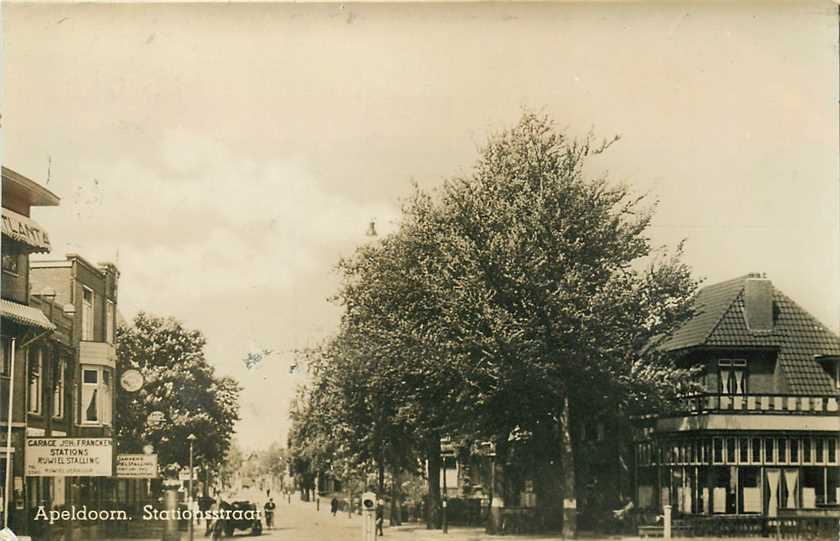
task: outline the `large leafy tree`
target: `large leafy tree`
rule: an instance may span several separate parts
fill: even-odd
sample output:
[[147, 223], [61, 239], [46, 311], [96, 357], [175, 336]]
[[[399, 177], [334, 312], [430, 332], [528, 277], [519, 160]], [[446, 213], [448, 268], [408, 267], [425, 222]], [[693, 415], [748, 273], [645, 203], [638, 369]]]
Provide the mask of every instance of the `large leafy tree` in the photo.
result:
[[[436, 463], [440, 435], [494, 441], [499, 464], [512, 457], [530, 463], [543, 502], [559, 501], [549, 482], [569, 460], [563, 450], [576, 447], [574, 426], [593, 416], [627, 417], [642, 403], [668, 399], [685, 386], [689, 375], [656, 349], [655, 344], [691, 316], [691, 300], [698, 285], [681, 259], [681, 246], [670, 252], [652, 246], [647, 235], [655, 206], [623, 185], [586, 175], [585, 163], [612, 144], [570, 140], [546, 118], [527, 112], [516, 126], [489, 139], [470, 174], [450, 180], [434, 194], [417, 190], [404, 207], [399, 232], [360, 249], [339, 265], [344, 282], [336, 298], [345, 310], [335, 349], [324, 355], [310, 396], [339, 408], [342, 429], [325, 433], [334, 450], [346, 445], [352, 457], [376, 459], [378, 448], [397, 450], [399, 442], [426, 452], [430, 466]], [[396, 463], [411, 452], [381, 453], [380, 465], [387, 458]], [[430, 467], [430, 484], [439, 477]]]
[[[217, 375], [214, 368], [204, 356], [205, 339], [200, 331], [187, 329], [178, 320], [139, 313], [130, 325], [118, 328], [117, 363], [120, 372], [132, 367], [143, 374], [145, 382], [141, 390], [132, 394], [125, 393], [123, 399], [118, 402], [116, 414], [117, 439], [119, 451], [136, 453], [146, 444], [152, 444], [159, 456], [161, 466], [173, 464], [185, 465], [189, 462], [187, 438], [191, 433], [197, 437], [194, 446], [194, 464], [215, 469], [222, 465], [231, 443], [235, 424], [239, 417], [239, 384], [231, 378]], [[148, 423], [148, 417], [153, 412], [162, 412], [163, 418], [160, 424]]]
[[[445, 183], [431, 213], [426, 204], [408, 207], [409, 222], [421, 223], [423, 231], [434, 236], [434, 251], [420, 262], [437, 316], [427, 324], [441, 352], [439, 358], [462, 374], [464, 383], [451, 398], [470, 412], [472, 429], [497, 443], [497, 453], [503, 458], [517, 442], [537, 464], [562, 464], [566, 433], [584, 417], [595, 414], [628, 415], [640, 400], [665, 399], [685, 385], [687, 374], [650, 346], [659, 337], [667, 334], [691, 315], [691, 301], [697, 285], [680, 259], [680, 247], [672, 254], [655, 250], [647, 236], [654, 207], [626, 186], [585, 175], [586, 159], [607, 149], [610, 143], [575, 142], [568, 139], [546, 118], [527, 112], [515, 127], [491, 137], [470, 174]], [[537, 476], [543, 502], [551, 501], [549, 489], [539, 484], [552, 476]]]

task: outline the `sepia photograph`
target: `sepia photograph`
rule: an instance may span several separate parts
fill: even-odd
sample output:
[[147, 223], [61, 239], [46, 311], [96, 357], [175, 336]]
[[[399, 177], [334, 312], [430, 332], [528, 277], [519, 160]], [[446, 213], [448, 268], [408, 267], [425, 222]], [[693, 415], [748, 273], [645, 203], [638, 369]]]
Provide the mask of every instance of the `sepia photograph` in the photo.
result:
[[254, 2], [10, 1], [1, 5], [0, 161], [2, 165], [2, 282], [0, 286], [0, 541], [182, 541], [254, 537], [278, 541], [446, 541], [684, 538], [839, 539], [840, 508], [840, 6], [836, 1]]

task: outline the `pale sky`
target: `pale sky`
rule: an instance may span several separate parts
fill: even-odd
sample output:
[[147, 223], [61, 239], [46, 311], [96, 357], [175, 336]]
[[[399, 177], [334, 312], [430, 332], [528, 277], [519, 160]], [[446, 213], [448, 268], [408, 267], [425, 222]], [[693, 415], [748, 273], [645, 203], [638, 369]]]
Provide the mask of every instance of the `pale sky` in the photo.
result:
[[[52, 160], [48, 187], [63, 199], [60, 207], [35, 209], [32, 216], [50, 230], [56, 258], [73, 251], [95, 261], [117, 261], [121, 272], [119, 308], [129, 319], [139, 310], [174, 316], [207, 334], [209, 359], [224, 373], [236, 375], [244, 387], [238, 439], [251, 449], [286, 439], [288, 402], [302, 375], [289, 374], [290, 350], [312, 344], [335, 329], [339, 311], [325, 300], [337, 290], [336, 261], [364, 241], [367, 223], [374, 218], [381, 233], [392, 230], [412, 178], [428, 188], [469, 169], [488, 134], [516, 122], [523, 107], [546, 112], [571, 134], [621, 135], [622, 140], [591, 166], [661, 199], [651, 236], [657, 245], [688, 238], [686, 261], [710, 283], [750, 272], [765, 272], [774, 283], [836, 332], [840, 326], [840, 267], [838, 133], [838, 13], [836, 3], [823, 2], [782, 4], [654, 4], [168, 5], [3, 5], [2, 163], [44, 184]], [[246, 371], [241, 360], [255, 347], [277, 350], [260, 369]]]

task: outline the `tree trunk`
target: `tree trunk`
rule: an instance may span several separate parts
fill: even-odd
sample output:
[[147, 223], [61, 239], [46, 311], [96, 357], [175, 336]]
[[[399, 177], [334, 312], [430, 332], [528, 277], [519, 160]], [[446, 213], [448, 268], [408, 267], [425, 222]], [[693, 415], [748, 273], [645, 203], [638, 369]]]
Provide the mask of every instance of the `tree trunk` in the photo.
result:
[[562, 435], [563, 507], [563, 518], [562, 529], [565, 537], [575, 537], [577, 531], [578, 505], [580, 501], [579, 497], [584, 489], [582, 476], [578, 475], [575, 458], [577, 435], [577, 425], [569, 399], [565, 399], [563, 406], [563, 414], [561, 419]]
[[400, 474], [400, 468], [396, 463], [392, 465], [391, 476], [391, 498], [390, 521], [391, 525], [401, 525], [401, 497]]
[[534, 486], [536, 497], [536, 505], [542, 528], [552, 531], [562, 531], [563, 526], [564, 504], [564, 448], [566, 441], [561, 411], [556, 414], [558, 421], [546, 420], [543, 430], [536, 435], [539, 439], [537, 446], [540, 452], [535, 464]]
[[384, 488], [385, 484], [384, 480], [385, 468], [384, 456], [378, 461], [378, 484], [377, 497], [380, 498], [384, 495]]
[[506, 478], [504, 465], [507, 458], [508, 447], [507, 434], [498, 437], [495, 443], [495, 454], [492, 458], [491, 468], [490, 495], [491, 500], [486, 527], [486, 533], [493, 535], [498, 534], [503, 534], [502, 529], [502, 510], [505, 504], [505, 494]]
[[439, 436], [435, 435], [428, 441], [427, 452], [428, 491], [426, 499], [425, 514], [427, 529], [434, 529], [441, 528], [440, 499], [440, 493], [441, 453]]

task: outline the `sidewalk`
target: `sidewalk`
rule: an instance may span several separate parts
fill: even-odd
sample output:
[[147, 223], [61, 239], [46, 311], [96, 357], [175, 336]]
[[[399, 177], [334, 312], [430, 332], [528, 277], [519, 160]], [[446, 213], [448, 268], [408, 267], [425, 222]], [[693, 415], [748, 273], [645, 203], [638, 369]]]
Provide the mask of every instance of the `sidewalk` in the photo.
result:
[[[449, 528], [448, 534], [443, 534], [442, 530], [428, 530], [421, 524], [406, 526], [399, 526], [385, 529], [383, 537], [376, 538], [385, 541], [506, 541], [564, 541], [568, 539], [574, 539], [582, 541], [640, 541], [639, 536], [627, 536], [611, 535], [597, 536], [584, 532], [573, 538], [565, 538], [560, 534], [545, 534], [487, 535], [482, 528], [465, 528], [459, 527]], [[725, 541], [755, 541], [759, 539], [772, 539], [774, 538], [738, 537], [727, 537]], [[682, 538], [692, 541], [720, 541], [720, 538], [704, 537], [694, 537], [690, 538]]]
[[[467, 527], [449, 527], [447, 535], [440, 530], [427, 529], [423, 523], [412, 523], [412, 524], [386, 528], [384, 534], [383, 541], [387, 541], [389, 537], [396, 541], [515, 541], [519, 540], [536, 541], [559, 541], [567, 539], [558, 533], [548, 534], [488, 535], [483, 528]], [[583, 534], [574, 539], [593, 541], [639, 540], [639, 537], [604, 536], [600, 537], [587, 536]]]

